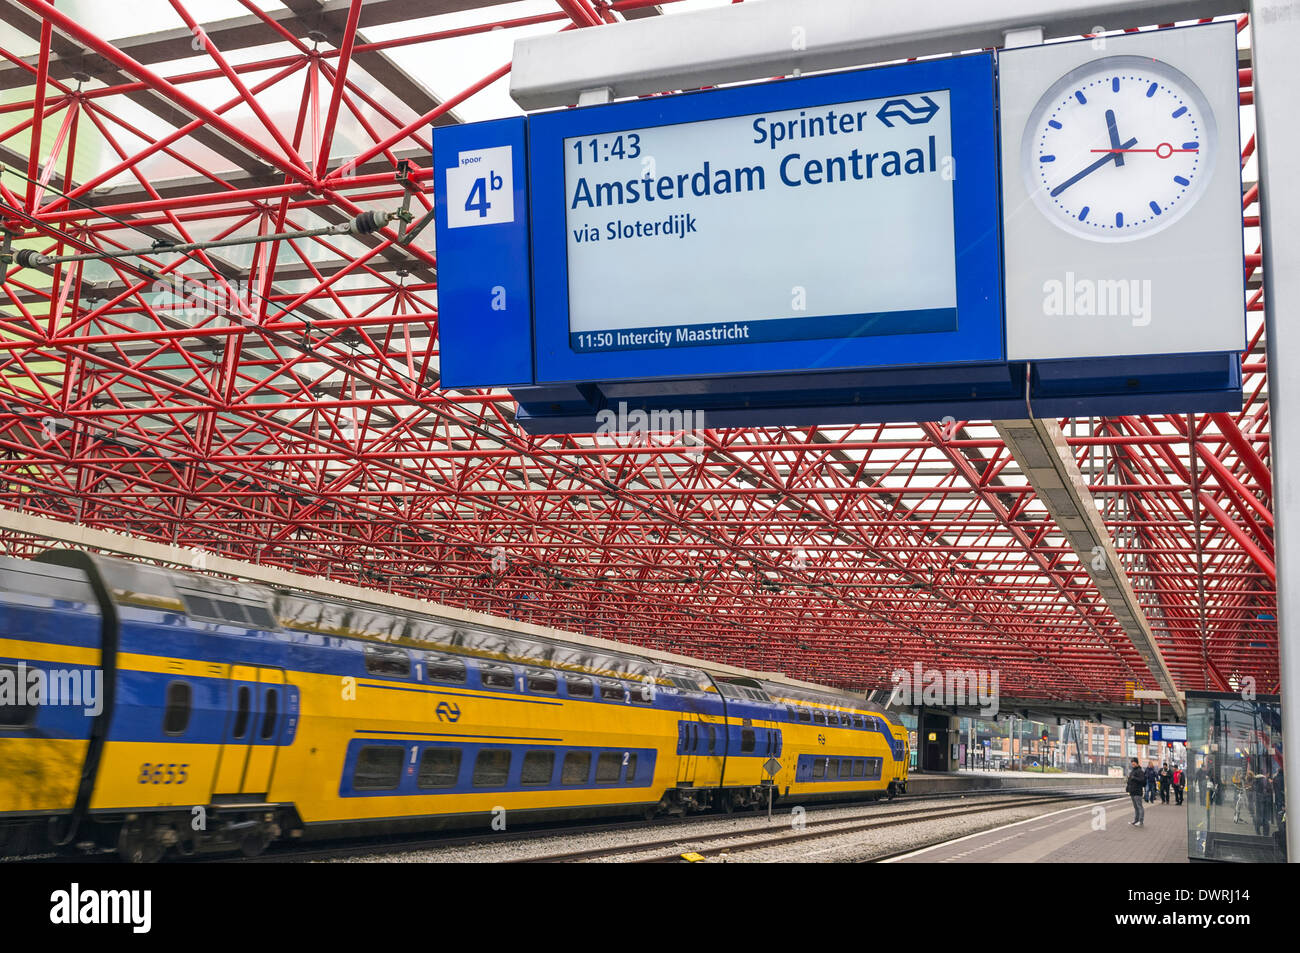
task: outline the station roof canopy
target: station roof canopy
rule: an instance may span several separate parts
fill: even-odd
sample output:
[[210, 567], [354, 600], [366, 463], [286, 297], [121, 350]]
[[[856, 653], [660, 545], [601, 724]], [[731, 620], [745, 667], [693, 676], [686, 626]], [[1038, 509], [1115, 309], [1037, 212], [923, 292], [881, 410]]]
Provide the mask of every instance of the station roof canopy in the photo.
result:
[[[430, 125], [518, 115], [507, 77], [514, 40], [568, 29], [603, 30], [623, 19], [684, 15], [722, 0], [525, 0], [506, 4], [487, 0], [12, 0], [0, 10], [0, 218], [15, 247], [56, 255], [152, 248], [148, 255], [6, 270], [0, 309], [0, 506], [596, 636], [859, 691], [882, 687], [899, 667], [997, 669], [1006, 696], [1118, 704], [1153, 685], [1149, 669], [990, 421], [726, 430], [628, 443], [583, 436], [529, 436], [513, 423], [514, 402], [505, 390], [438, 390], [437, 252], [431, 227], [402, 245], [394, 225], [361, 235], [326, 231], [367, 211], [395, 211], [409, 192], [416, 219], [431, 207]], [[1239, 29], [1249, 349], [1243, 356], [1246, 401], [1241, 413], [1059, 420], [1178, 689], [1277, 690], [1277, 638], [1269, 429], [1248, 22]], [[300, 232], [277, 240], [168, 253], [167, 245]], [[4, 551], [30, 554], [47, 543], [8, 531]]]

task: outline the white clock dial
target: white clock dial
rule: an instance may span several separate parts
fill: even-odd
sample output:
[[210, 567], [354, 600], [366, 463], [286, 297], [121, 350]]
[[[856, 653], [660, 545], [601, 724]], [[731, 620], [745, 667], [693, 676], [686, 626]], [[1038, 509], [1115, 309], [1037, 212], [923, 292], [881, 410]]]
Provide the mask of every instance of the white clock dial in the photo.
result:
[[1217, 142], [1214, 119], [1204, 95], [1185, 75], [1166, 63], [1146, 57], [1116, 56], [1093, 61], [1066, 74], [1045, 94], [1031, 114], [1022, 141], [1022, 167], [1028, 191], [1044, 215], [1066, 230], [1098, 241], [1123, 241], [1146, 237], [1172, 224], [1196, 202], [1210, 177]]

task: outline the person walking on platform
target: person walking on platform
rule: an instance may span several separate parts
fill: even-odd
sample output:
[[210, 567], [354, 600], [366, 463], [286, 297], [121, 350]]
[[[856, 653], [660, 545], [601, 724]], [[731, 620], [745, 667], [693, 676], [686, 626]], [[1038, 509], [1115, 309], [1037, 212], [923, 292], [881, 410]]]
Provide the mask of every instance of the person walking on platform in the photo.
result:
[[1144, 816], [1144, 792], [1146, 788], [1146, 775], [1141, 767], [1137, 758], [1132, 758], [1130, 771], [1126, 785], [1126, 791], [1130, 796], [1133, 804], [1135, 815], [1134, 820], [1130, 822], [1130, 826], [1143, 826]]
[[1256, 774], [1252, 780], [1251, 791], [1252, 796], [1251, 811], [1255, 834], [1265, 837], [1269, 837], [1272, 818], [1273, 800], [1273, 788], [1272, 779], [1262, 774]]
[[1183, 790], [1185, 782], [1185, 776], [1183, 771], [1181, 765], [1176, 764], [1172, 773], [1172, 785], [1176, 800], [1176, 805], [1183, 805]]
[[1167, 762], [1163, 762], [1158, 775], [1159, 792], [1162, 803], [1167, 804], [1170, 802], [1170, 790], [1172, 782], [1172, 775]]
[[1154, 760], [1149, 760], [1144, 773], [1145, 782], [1144, 793], [1144, 800], [1150, 803], [1154, 803], [1156, 798], [1157, 771], [1154, 765]]

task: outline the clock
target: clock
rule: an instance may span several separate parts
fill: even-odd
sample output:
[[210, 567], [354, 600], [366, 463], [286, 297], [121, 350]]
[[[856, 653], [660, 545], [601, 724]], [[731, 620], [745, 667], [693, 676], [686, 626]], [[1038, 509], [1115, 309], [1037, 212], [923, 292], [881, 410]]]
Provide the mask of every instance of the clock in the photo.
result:
[[1170, 226], [1191, 208], [1205, 191], [1214, 163], [1217, 132], [1213, 113], [1203, 93], [1186, 75], [1168, 64], [1148, 56], [1109, 56], [1085, 63], [1057, 80], [1032, 110], [1022, 139], [1021, 167], [1028, 193], [1041, 212], [1056, 225], [1077, 236], [1101, 242], [1120, 242], [1145, 238]]

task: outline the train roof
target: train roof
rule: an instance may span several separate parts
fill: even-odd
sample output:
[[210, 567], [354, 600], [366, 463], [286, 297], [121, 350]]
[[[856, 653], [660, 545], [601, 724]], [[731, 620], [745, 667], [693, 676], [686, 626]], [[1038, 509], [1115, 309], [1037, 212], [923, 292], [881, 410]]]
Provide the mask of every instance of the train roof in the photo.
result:
[[[541, 665], [637, 680], [650, 679], [684, 689], [704, 690], [699, 677], [706, 672], [721, 684], [735, 686], [735, 696], [794, 701], [888, 713], [859, 696], [772, 673], [761, 673], [649, 649], [639, 649], [596, 637], [557, 630], [322, 579], [204, 554], [202, 561], [216, 575], [79, 550], [58, 549], [41, 554], [38, 562], [94, 568], [115, 601], [181, 612], [197, 620], [268, 630], [281, 625], [299, 630], [501, 660], [523, 665]], [[194, 552], [152, 543], [147, 547], [168, 552], [177, 563]]]

